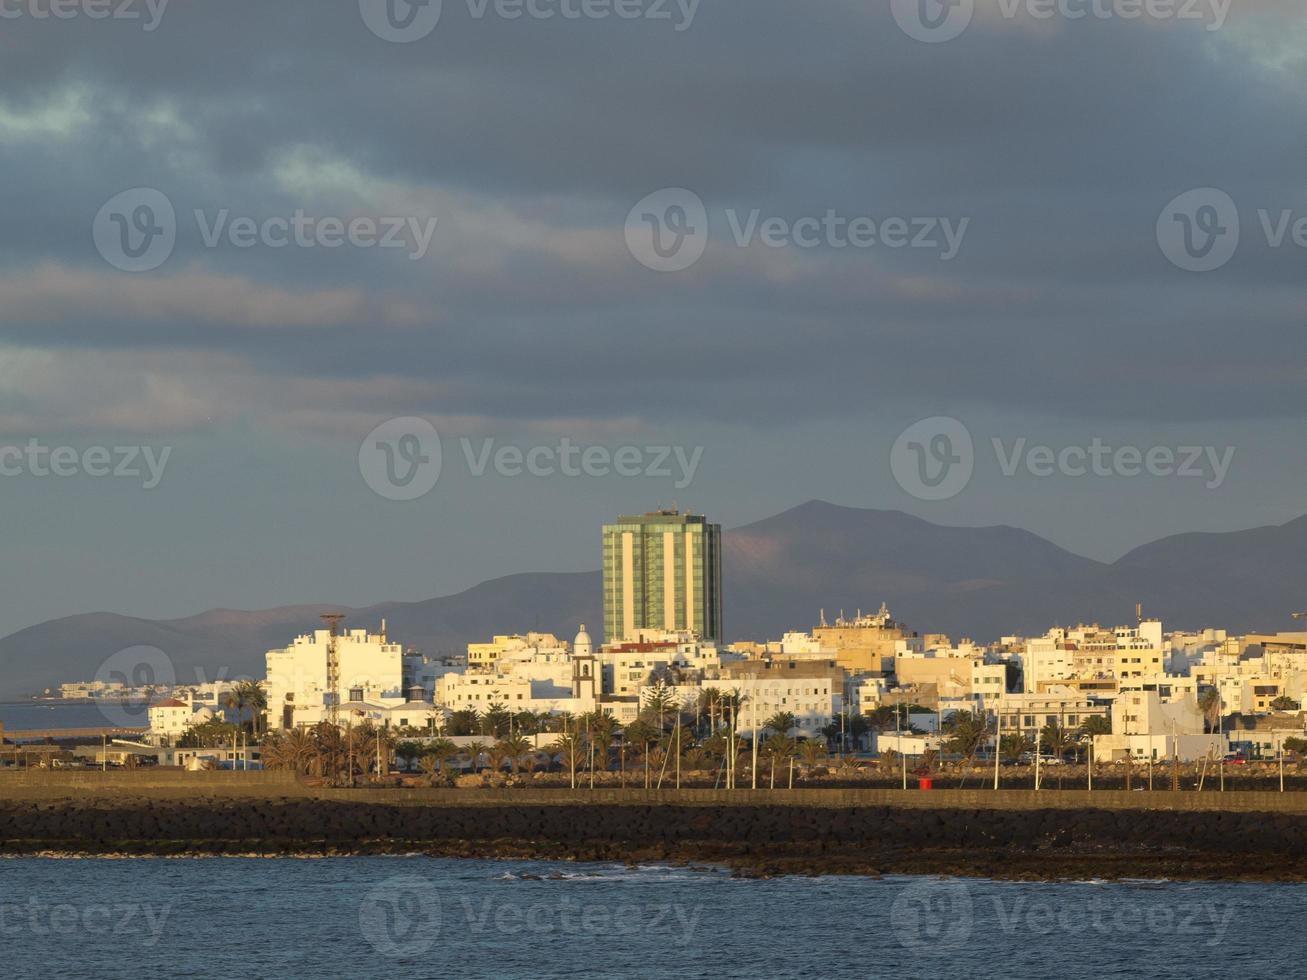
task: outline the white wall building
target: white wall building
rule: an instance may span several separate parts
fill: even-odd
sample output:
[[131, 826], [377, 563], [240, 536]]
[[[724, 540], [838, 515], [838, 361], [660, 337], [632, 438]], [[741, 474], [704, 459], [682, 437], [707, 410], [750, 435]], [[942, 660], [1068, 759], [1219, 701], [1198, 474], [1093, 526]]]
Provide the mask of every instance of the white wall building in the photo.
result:
[[328, 695], [333, 693], [339, 701], [364, 701], [384, 705], [399, 705], [405, 702], [404, 652], [400, 644], [387, 642], [383, 624], [381, 633], [373, 634], [361, 629], [343, 632], [335, 638], [339, 675], [338, 691], [328, 691], [327, 664], [331, 633], [324, 629], [296, 637], [288, 647], [269, 651], [266, 655], [268, 715], [269, 728], [276, 729], [314, 723], [323, 717]]

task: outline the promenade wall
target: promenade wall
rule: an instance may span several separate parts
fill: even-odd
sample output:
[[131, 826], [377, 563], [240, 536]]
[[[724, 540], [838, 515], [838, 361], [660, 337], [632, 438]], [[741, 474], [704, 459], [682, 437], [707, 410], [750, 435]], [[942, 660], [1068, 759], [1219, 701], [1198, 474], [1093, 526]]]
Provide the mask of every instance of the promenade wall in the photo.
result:
[[632, 806], [860, 808], [1004, 810], [1067, 809], [1259, 812], [1307, 814], [1307, 792], [1241, 791], [1178, 791], [995, 790], [986, 788], [932, 791], [843, 788], [814, 788], [763, 790], [662, 789], [580, 789], [518, 788], [494, 789], [376, 788], [336, 789], [314, 785], [281, 772], [189, 772], [177, 770], [97, 771], [28, 770], [0, 773], [0, 801], [71, 799], [120, 799], [201, 800], [207, 798], [276, 799], [308, 799], [389, 805], [439, 807], [628, 805]]

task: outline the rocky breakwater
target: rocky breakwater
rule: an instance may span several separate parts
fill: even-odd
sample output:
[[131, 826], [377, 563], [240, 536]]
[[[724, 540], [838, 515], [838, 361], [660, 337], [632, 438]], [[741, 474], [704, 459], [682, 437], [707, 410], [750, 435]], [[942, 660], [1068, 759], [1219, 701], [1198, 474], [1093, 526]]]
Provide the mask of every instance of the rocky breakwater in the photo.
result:
[[747, 875], [934, 873], [1010, 878], [1166, 877], [1180, 879], [1307, 880], [1307, 815], [1292, 813], [1112, 809], [903, 808], [888, 806], [725, 805], [600, 803], [408, 805], [301, 798], [174, 800], [115, 798], [0, 802], [0, 854], [367, 854], [421, 852], [432, 855], [642, 862], [723, 863]]

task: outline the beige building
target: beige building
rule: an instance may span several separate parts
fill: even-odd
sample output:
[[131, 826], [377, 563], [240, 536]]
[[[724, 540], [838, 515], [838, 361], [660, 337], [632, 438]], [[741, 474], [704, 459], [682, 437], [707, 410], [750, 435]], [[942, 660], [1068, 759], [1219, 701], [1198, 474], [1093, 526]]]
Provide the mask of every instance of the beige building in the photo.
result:
[[916, 638], [917, 634], [907, 629], [892, 618], [886, 605], [882, 604], [876, 615], [863, 616], [860, 610], [854, 619], [845, 619], [842, 613], [833, 625], [827, 624], [823, 611], [820, 625], [812, 631], [812, 638], [820, 648], [832, 651], [839, 665], [850, 672], [887, 673], [893, 669], [896, 647], [899, 641]]

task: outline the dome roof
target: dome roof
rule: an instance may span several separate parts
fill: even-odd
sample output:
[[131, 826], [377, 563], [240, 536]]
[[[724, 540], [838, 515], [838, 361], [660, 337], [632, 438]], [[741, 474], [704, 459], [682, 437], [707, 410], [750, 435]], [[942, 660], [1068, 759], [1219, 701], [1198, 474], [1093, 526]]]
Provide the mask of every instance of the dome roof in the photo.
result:
[[580, 629], [573, 642], [573, 653], [583, 652], [588, 653], [592, 650], [592, 642], [584, 624], [581, 624]]

